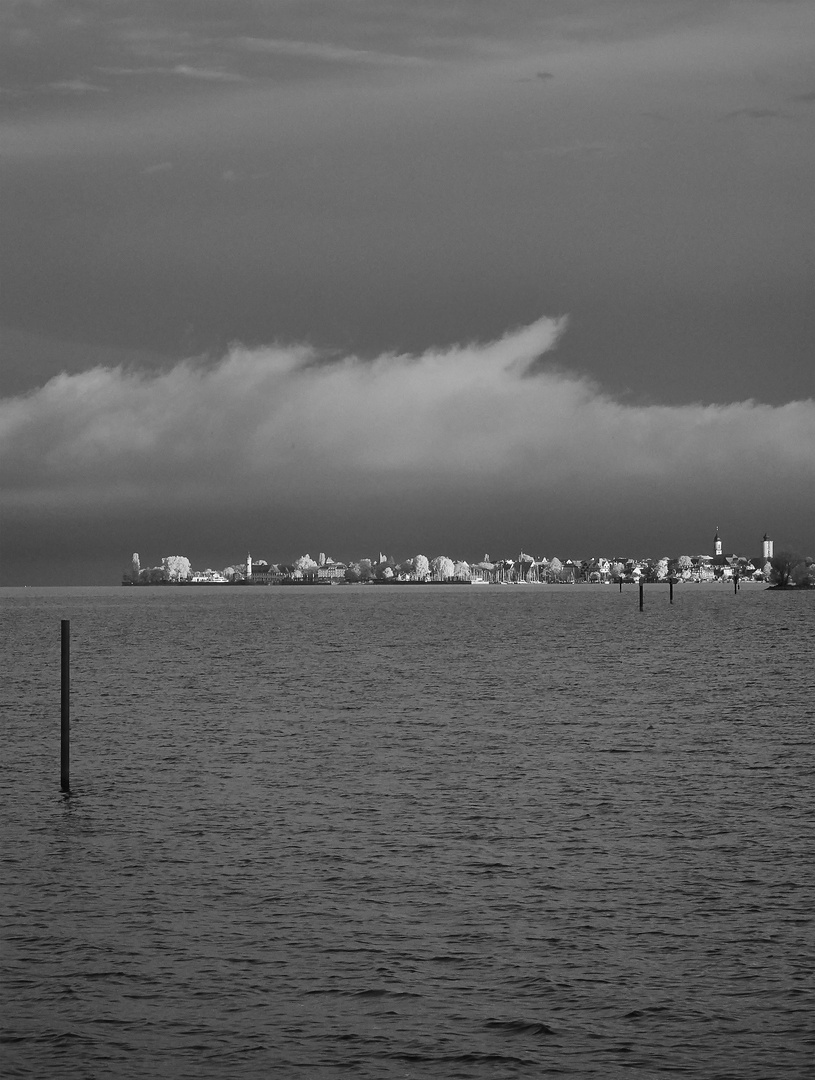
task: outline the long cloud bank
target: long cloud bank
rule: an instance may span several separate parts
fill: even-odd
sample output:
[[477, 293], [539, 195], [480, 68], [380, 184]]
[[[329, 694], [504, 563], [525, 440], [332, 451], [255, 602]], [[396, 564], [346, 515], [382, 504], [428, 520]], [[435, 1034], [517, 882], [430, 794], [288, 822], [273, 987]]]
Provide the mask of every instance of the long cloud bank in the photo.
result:
[[612, 486], [619, 492], [653, 484], [691, 493], [714, 483], [718, 488], [770, 486], [783, 497], [800, 500], [815, 480], [815, 402], [806, 399], [775, 407], [747, 401], [718, 405], [636, 405], [613, 399], [586, 379], [535, 362], [555, 348], [566, 321], [543, 318], [494, 342], [464, 345], [417, 355], [384, 355], [374, 360], [326, 357], [308, 346], [235, 348], [217, 363], [186, 361], [163, 373], [99, 367], [74, 375], [60, 375], [33, 393], [0, 401], [0, 454], [3, 506], [19, 520], [41, 508], [110, 513], [143, 508], [217, 510], [229, 507], [295, 506], [302, 492], [330, 492], [352, 511], [364, 492], [385, 484], [403, 500], [442, 502], [446, 490], [471, 489], [487, 515], [496, 493], [517, 488], [531, 501], [565, 496], [576, 506]]

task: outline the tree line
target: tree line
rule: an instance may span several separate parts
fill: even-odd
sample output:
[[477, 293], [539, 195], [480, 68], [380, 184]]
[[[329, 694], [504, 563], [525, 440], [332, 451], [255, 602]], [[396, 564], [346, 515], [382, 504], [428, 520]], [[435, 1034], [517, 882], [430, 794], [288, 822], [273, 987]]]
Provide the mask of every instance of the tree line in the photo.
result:
[[[475, 577], [497, 582], [558, 582], [639, 580], [649, 582], [689, 579], [700, 568], [690, 556], [684, 555], [674, 559], [618, 560], [599, 559], [579, 561], [537, 558], [522, 554], [518, 558], [491, 560], [487, 556], [480, 562], [471, 564], [442, 555], [430, 559], [422, 554], [400, 561], [386, 555], [376, 560], [367, 558], [343, 564], [321, 556], [319, 562], [305, 554], [290, 564], [270, 564], [258, 559], [254, 565], [256, 573], [302, 581], [318, 580], [322, 567], [334, 567], [347, 583], [361, 583], [379, 580], [436, 581], [470, 580]], [[188, 557], [177, 555], [164, 557], [158, 566], [143, 569], [134, 553], [131, 570], [123, 574], [123, 582], [137, 584], [184, 583], [192, 580], [240, 582], [246, 578], [246, 565], [240, 562], [227, 567], [221, 572], [209, 570], [195, 575]], [[735, 577], [764, 579], [779, 587], [815, 588], [815, 559], [785, 549], [771, 557], [760, 571], [748, 559], [740, 559], [726, 569]], [[715, 576], [723, 576], [725, 567], [703, 567]]]

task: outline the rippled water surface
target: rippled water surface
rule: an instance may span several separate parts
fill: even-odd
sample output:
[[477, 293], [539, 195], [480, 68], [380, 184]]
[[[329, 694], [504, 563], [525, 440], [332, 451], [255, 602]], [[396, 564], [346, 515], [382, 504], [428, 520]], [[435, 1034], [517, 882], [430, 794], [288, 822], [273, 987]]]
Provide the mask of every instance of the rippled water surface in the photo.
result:
[[[671, 607], [665, 587], [647, 587], [641, 613], [634, 587], [298, 588], [0, 590], [2, 665], [0, 1074], [10, 1077], [192, 1077], [390, 1078], [585, 1077], [812, 1078], [815, 1062], [812, 639], [815, 594], [690, 585], [678, 587]], [[59, 793], [59, 637], [63, 617], [72, 623], [72, 796]]]

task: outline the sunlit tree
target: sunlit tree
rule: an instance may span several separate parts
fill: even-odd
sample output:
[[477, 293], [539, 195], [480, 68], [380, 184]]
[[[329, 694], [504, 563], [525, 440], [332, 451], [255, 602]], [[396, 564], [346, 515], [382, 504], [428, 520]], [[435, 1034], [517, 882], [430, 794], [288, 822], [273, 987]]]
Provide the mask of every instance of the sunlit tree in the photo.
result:
[[431, 563], [433, 578], [438, 581], [443, 581], [453, 577], [454, 573], [454, 563], [448, 556], [436, 556]]
[[430, 575], [430, 565], [427, 557], [421, 554], [415, 556], [412, 561], [413, 565], [412, 574], [419, 580], [424, 580]]
[[295, 570], [299, 570], [304, 572], [308, 570], [317, 569], [320, 565], [307, 554], [296, 559], [294, 565]]
[[791, 574], [791, 578], [796, 586], [807, 588], [815, 587], [815, 562], [810, 556], [795, 565]]
[[192, 575], [192, 571], [190, 560], [183, 556], [175, 555], [162, 558], [162, 568], [165, 573], [167, 582], [176, 582], [188, 580]]
[[381, 579], [394, 577], [396, 566], [395, 560], [391, 557], [387, 557], [376, 564], [375, 571], [376, 577]]

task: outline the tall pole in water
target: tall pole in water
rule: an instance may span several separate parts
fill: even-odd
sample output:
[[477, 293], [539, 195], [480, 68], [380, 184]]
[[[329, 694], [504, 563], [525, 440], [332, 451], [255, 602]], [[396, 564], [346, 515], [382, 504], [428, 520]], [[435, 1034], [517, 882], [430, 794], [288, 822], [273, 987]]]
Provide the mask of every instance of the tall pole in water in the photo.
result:
[[644, 586], [642, 581], [640, 581], [639, 586], [639, 610], [643, 611], [643, 596]]
[[70, 620], [61, 620], [61, 792], [70, 794]]

